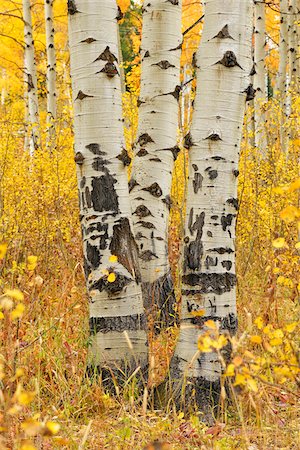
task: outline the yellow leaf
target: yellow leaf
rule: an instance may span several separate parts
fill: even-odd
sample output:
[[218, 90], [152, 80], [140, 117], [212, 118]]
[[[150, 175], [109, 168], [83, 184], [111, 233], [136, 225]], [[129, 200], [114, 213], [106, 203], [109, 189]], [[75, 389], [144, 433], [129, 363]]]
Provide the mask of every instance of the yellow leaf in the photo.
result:
[[272, 244], [274, 248], [278, 249], [281, 248], [285, 247], [286, 246], [285, 239], [283, 238], [278, 238], [274, 240]]
[[250, 335], [250, 339], [251, 343], [257, 344], [261, 344], [262, 342], [262, 338], [260, 336], [256, 335], [252, 335], [251, 337]]
[[298, 324], [297, 322], [292, 322], [294, 323], [291, 323], [285, 326], [285, 330], [289, 333], [292, 333], [296, 328]]
[[295, 246], [296, 249], [300, 249], [300, 242], [297, 242]]
[[9, 289], [11, 290], [6, 290], [5, 293], [8, 296], [15, 299], [15, 300], [22, 301], [24, 300], [24, 296], [22, 292], [20, 290], [16, 289]]
[[130, 5], [130, 0], [118, 0], [117, 2], [119, 7], [120, 7], [121, 12], [124, 14], [126, 12]]
[[2, 311], [0, 311], [0, 320], [4, 319], [4, 315]]
[[215, 322], [216, 321], [210, 320], [207, 321], [203, 324], [208, 328], [213, 330], [217, 330], [217, 326]]
[[191, 312], [192, 316], [197, 317], [201, 317], [205, 315], [205, 310], [201, 309], [203, 310], [193, 311]]
[[257, 328], [261, 330], [263, 328], [264, 324], [262, 317], [257, 317], [254, 322], [257, 327]]
[[7, 250], [8, 245], [6, 243], [2, 243], [1, 245], [0, 243], [0, 259], [3, 259], [5, 257]]
[[298, 178], [298, 179], [291, 183], [289, 189], [288, 188], [289, 192], [292, 192], [300, 188], [300, 178]]
[[270, 340], [270, 344], [272, 347], [277, 346], [282, 344], [282, 339], [280, 338], [274, 338]]
[[37, 258], [38, 260], [37, 256], [31, 255], [27, 257], [27, 269], [30, 271], [36, 270], [35, 269], [37, 265]]
[[36, 448], [33, 444], [29, 443], [25, 443], [21, 445], [20, 450], [37, 450]]
[[109, 259], [110, 262], [116, 263], [118, 261], [118, 257], [114, 255], [111, 255]]
[[215, 339], [212, 343], [213, 348], [218, 349], [220, 349], [226, 346], [228, 342], [228, 341], [224, 335], [220, 335], [216, 341]]
[[114, 273], [110, 273], [107, 278], [107, 280], [109, 283], [113, 283], [116, 279], [116, 275]]
[[18, 403], [23, 406], [26, 406], [30, 404], [34, 399], [36, 394], [34, 393], [36, 392], [22, 392], [18, 394], [17, 399]]
[[258, 392], [258, 387], [256, 381], [252, 378], [248, 378], [246, 382], [247, 386], [248, 387], [250, 391], [254, 392]]
[[50, 436], [48, 435], [52, 436], [56, 435], [59, 431], [60, 429], [60, 425], [58, 423], [51, 421], [47, 421], [45, 426], [46, 430], [45, 430], [44, 434]]
[[233, 361], [232, 361], [235, 367], [239, 367], [241, 364], [242, 366], [243, 360], [240, 356], [235, 356], [237, 357], [234, 357]]
[[19, 303], [13, 311], [12, 309], [11, 316], [12, 320], [18, 319], [22, 317], [23, 313], [24, 313], [25, 307], [22, 303]]
[[273, 269], [273, 273], [276, 274], [278, 274], [280, 272], [280, 268], [277, 267]]
[[245, 376], [241, 374], [237, 374], [235, 379], [234, 386], [243, 385], [246, 383], [246, 378]]
[[294, 206], [287, 206], [287, 207], [283, 209], [280, 213], [280, 215], [281, 219], [289, 223], [294, 221], [294, 220], [300, 216], [300, 210]]
[[198, 348], [201, 352], [206, 353], [210, 352], [212, 349], [212, 341], [210, 337], [208, 336], [203, 336], [199, 338], [198, 344]]
[[229, 364], [227, 367], [225, 374], [225, 376], [232, 377], [230, 376], [234, 376], [235, 372], [235, 368], [234, 364]]

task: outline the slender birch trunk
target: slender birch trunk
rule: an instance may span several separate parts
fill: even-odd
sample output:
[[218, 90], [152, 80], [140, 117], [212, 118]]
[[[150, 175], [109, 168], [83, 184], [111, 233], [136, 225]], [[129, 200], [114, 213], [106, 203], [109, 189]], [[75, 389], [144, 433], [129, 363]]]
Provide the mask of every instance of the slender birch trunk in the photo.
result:
[[28, 117], [30, 129], [30, 151], [32, 155], [36, 149], [37, 149], [40, 143], [39, 124], [39, 112], [37, 90], [37, 78], [35, 60], [34, 42], [33, 38], [32, 29], [31, 6], [30, 0], [23, 0], [24, 35], [25, 45], [24, 61], [25, 85], [27, 93], [28, 107]]
[[142, 68], [138, 136], [130, 185], [135, 235], [139, 249], [139, 257], [143, 288], [144, 303], [147, 308], [151, 306], [157, 307], [162, 313], [158, 321], [167, 324], [174, 320], [170, 315], [174, 315], [173, 307], [175, 302], [175, 297], [168, 256], [168, 221], [171, 202], [170, 195], [173, 164], [179, 152], [177, 144], [179, 86], [180, 80], [181, 28], [181, 1], [152, 0], [144, 4], [142, 47]]
[[[205, 330], [204, 323], [209, 319], [218, 322], [222, 332], [234, 334], [237, 328], [236, 307], [235, 238], [235, 225], [238, 206], [237, 193], [237, 184], [239, 153], [242, 133], [246, 94], [253, 88], [249, 87], [252, 60], [251, 55], [252, 19], [252, 0], [207, 0], [205, 6], [205, 20], [200, 47], [197, 53], [197, 91], [191, 131], [186, 138], [186, 145], [189, 149], [190, 161], [188, 185], [187, 212], [183, 259], [182, 296], [183, 300], [180, 333], [174, 357], [171, 363], [171, 379], [173, 383], [173, 394], [177, 404], [184, 408], [191, 406], [193, 402], [209, 415], [210, 406], [219, 401], [221, 366], [216, 353], [204, 353], [197, 355], [197, 343], [199, 335]], [[204, 310], [204, 316], [200, 317], [199, 310]]]
[[100, 366], [103, 379], [110, 383], [114, 370], [118, 378], [126, 377], [139, 366], [143, 369], [147, 366], [147, 354], [145, 322], [138, 265], [137, 249], [131, 229], [131, 212], [126, 171], [124, 165], [128, 164], [129, 159], [124, 146], [120, 70], [118, 60], [118, 41], [117, 8], [115, 0], [68, 0], [70, 38], [71, 70], [73, 91], [75, 139], [75, 157], [79, 188], [85, 269], [90, 305], [90, 322], [91, 344], [89, 365], [91, 369]]
[[56, 111], [57, 107], [56, 103], [57, 99], [56, 86], [56, 58], [54, 42], [54, 37], [55, 29], [54, 31], [53, 12], [53, 4], [54, 0], [45, 0], [45, 16], [46, 40], [47, 62], [47, 115], [48, 137], [48, 142], [54, 139], [55, 133], [55, 129]]
[[297, 63], [298, 65], [297, 52], [299, 43], [298, 40], [298, 33], [297, 28], [300, 26], [298, 25], [299, 15], [298, 17], [299, 12], [297, 8], [297, 4], [296, 0], [290, 0], [289, 8], [288, 13], [288, 31], [289, 53], [289, 74], [290, 86], [292, 90], [297, 89]]
[[254, 52], [255, 70], [253, 82], [255, 93], [254, 103], [255, 137], [255, 146], [259, 147], [263, 153], [265, 151], [266, 143], [265, 130], [264, 126], [265, 122], [265, 115], [262, 106], [266, 102], [267, 98], [266, 72], [265, 61], [266, 54], [265, 50], [266, 40], [265, 4], [263, 0], [259, 1], [255, 1], [254, 16]]
[[279, 65], [277, 85], [277, 90], [279, 91], [279, 95], [284, 99], [286, 98], [287, 90], [287, 75], [288, 53], [288, 22], [287, 18], [288, 8], [288, 0], [280, 0], [280, 31], [279, 54]]

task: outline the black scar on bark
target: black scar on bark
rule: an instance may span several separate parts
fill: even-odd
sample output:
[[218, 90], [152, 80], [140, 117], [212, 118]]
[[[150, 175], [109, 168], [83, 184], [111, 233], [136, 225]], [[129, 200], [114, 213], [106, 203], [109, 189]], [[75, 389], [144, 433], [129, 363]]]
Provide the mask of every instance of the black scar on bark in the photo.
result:
[[101, 69], [98, 73], [97, 71], [96, 74], [100, 73], [104, 73], [106, 74], [108, 78], [112, 78], [117, 75], [119, 75], [119, 73], [114, 63], [107, 62], [104, 67], [105, 68]]
[[193, 143], [192, 137], [190, 131], [184, 138], [184, 146], [186, 149], [190, 149], [192, 147]]
[[174, 161], [176, 161], [177, 158], [179, 153], [180, 153], [180, 149], [176, 144], [175, 146], [171, 148], [160, 149], [157, 151], [170, 151], [172, 153]]
[[92, 206], [92, 200], [90, 191], [88, 187], [89, 186], [86, 186], [85, 191], [85, 195], [86, 201], [88, 208], [91, 208]]
[[222, 261], [222, 263], [221, 263], [224, 268], [226, 268], [227, 271], [230, 271], [232, 267], [232, 262], [228, 260], [224, 260], [226, 261]]
[[144, 146], [148, 144], [149, 143], [150, 143], [154, 142], [152, 138], [150, 137], [148, 133], [143, 133], [138, 139], [137, 143], [141, 146], [143, 147]]
[[136, 183], [138, 182], [133, 178], [131, 178], [128, 184], [129, 188], [129, 193], [133, 190], [135, 186], [136, 186], [140, 183]]
[[156, 162], [161, 162], [161, 159], [156, 157], [157, 158], [150, 158], [149, 161]]
[[211, 231], [207, 231], [207, 235], [208, 237], [212, 237], [213, 235]]
[[109, 249], [113, 255], [117, 256], [118, 262], [124, 266], [130, 274], [134, 277], [137, 282], [139, 282], [141, 278], [138, 266], [138, 248], [131, 230], [130, 224], [128, 218], [121, 218], [118, 223], [113, 226], [113, 236], [110, 245]]
[[230, 227], [232, 224], [233, 220], [235, 216], [236, 215], [230, 214], [225, 215], [227, 216], [223, 215], [221, 218], [221, 223], [223, 231], [226, 231], [227, 227]]
[[237, 198], [230, 198], [225, 202], [232, 206], [237, 210], [239, 209], [239, 202]]
[[86, 182], [86, 177], [83, 176], [80, 181], [80, 187], [82, 190], [85, 186]]
[[96, 171], [101, 171], [105, 173], [105, 174], [109, 174], [109, 172], [106, 166], [111, 164], [112, 163], [108, 160], [106, 160], [101, 157], [96, 157], [98, 158], [95, 158], [92, 164], [92, 168]]
[[100, 149], [100, 145], [96, 143], [91, 143], [86, 146], [86, 150], [87, 149], [93, 153], [93, 154], [98, 155], [106, 155], [106, 152], [101, 151]]
[[75, 155], [74, 160], [77, 165], [83, 165], [84, 159], [85, 159], [82, 153], [81, 152], [77, 152]]
[[90, 265], [93, 269], [97, 269], [99, 266], [101, 260], [100, 253], [97, 247], [95, 246], [90, 245], [87, 241], [86, 248], [87, 259]]
[[221, 60], [217, 62], [217, 64], [221, 64], [226, 67], [229, 68], [235, 67], [236, 66], [242, 69], [243, 70], [239, 63], [238, 62], [235, 53], [232, 51], [229, 50], [225, 52], [222, 59]]
[[205, 262], [205, 266], [207, 270], [212, 266], [213, 267], [217, 266], [218, 262], [218, 258], [216, 257], [207, 256]]
[[217, 178], [218, 177], [218, 173], [217, 170], [209, 170], [208, 173], [210, 180], [213, 180]]
[[179, 5], [179, 0], [168, 0], [166, 1], [171, 3], [171, 4], [176, 6]]
[[137, 153], [136, 156], [141, 157], [143, 157], [147, 155], [148, 153], [148, 152], [145, 148], [141, 148]]
[[113, 63], [118, 61], [116, 57], [110, 50], [109, 46], [107, 46], [103, 52], [96, 58], [94, 62], [101, 60], [108, 61], [109, 63]]
[[150, 57], [150, 52], [147, 50], [144, 55], [144, 58], [146, 58]]
[[235, 169], [232, 171], [234, 176], [237, 177], [239, 176], [239, 170]]
[[163, 70], [166, 70], [171, 67], [176, 67], [168, 61], [167, 60], [163, 60], [158, 63], [154, 64], [151, 65], [155, 66], [155, 65], [159, 67]]
[[204, 179], [202, 175], [200, 173], [196, 172], [194, 175], [193, 184], [194, 193], [197, 194], [200, 188], [201, 189], [202, 187], [203, 179]]
[[227, 160], [223, 157], [219, 156], [214, 156], [210, 158], [216, 161], [221, 161], [221, 160], [225, 161]]
[[253, 76], [257, 73], [256, 70], [255, 65], [254, 63], [252, 67], [249, 75], [252, 76]]
[[[225, 273], [198, 273], [200, 274], [192, 273], [183, 275], [182, 280], [185, 285], [192, 286], [196, 286], [200, 289], [197, 289], [197, 294], [205, 294], [212, 293], [220, 295], [226, 292], [230, 292], [236, 285], [236, 275], [232, 273], [227, 272]], [[184, 292], [187, 296], [192, 291], [186, 290]]]
[[81, 43], [85, 43], [90, 44], [96, 41], [97, 40], [91, 37], [90, 37], [86, 39], [81, 41]]
[[176, 305], [176, 299], [172, 277], [169, 271], [167, 274], [162, 276], [152, 283], [142, 283], [142, 289], [144, 305], [147, 315], [151, 315], [154, 320], [154, 330], [155, 334], [159, 334], [162, 330], [179, 324], [178, 315]]
[[141, 221], [136, 222], [144, 228], [149, 229], [155, 229], [155, 227], [151, 222]]
[[90, 335], [95, 335], [100, 332], [103, 333], [114, 331], [122, 332], [127, 330], [136, 331], [141, 329], [145, 329], [146, 325], [146, 314], [135, 314], [130, 316], [108, 317], [90, 317], [89, 322]]
[[247, 102], [253, 100], [255, 97], [256, 90], [253, 88], [253, 84], [251, 84], [242, 92], [245, 93], [246, 93], [246, 100]]
[[129, 278], [117, 272], [114, 272], [115, 276], [116, 277], [114, 282], [109, 282], [106, 276], [101, 277], [99, 280], [92, 284], [90, 288], [91, 292], [93, 290], [99, 290], [100, 292], [105, 291], [110, 295], [114, 295], [120, 293], [126, 286], [132, 282], [132, 279]]
[[[94, 226], [92, 225], [87, 228], [87, 233], [92, 233], [95, 231], [103, 234], [95, 236], [95, 240], [96, 239], [100, 238], [100, 241], [99, 246], [100, 250], [105, 250], [108, 246], [108, 237], [109, 239], [108, 232], [108, 224], [104, 223], [105, 224], [99, 223], [97, 223], [96, 226]], [[93, 239], [93, 237], [90, 238]]]
[[213, 248], [208, 250], [208, 252], [215, 252], [219, 254], [224, 254], [228, 253], [229, 254], [234, 253], [234, 250], [231, 249], [227, 247], [226, 248], [224, 247], [219, 247], [217, 248]]
[[87, 259], [84, 256], [84, 270], [85, 278], [88, 279], [88, 277], [90, 274], [92, 270], [90, 265]]
[[226, 24], [213, 39], [215, 38], [224, 39], [228, 38], [229, 39], [233, 39], [233, 38], [229, 33], [228, 24]]
[[131, 159], [126, 149], [124, 148], [123, 147], [121, 154], [118, 155], [117, 158], [118, 159], [123, 162], [124, 166], [129, 166], [131, 162]]
[[79, 91], [75, 100], [75, 101], [78, 100], [82, 100], [86, 98], [94, 98], [92, 97], [94, 96], [83, 93], [83, 91], [79, 90]]
[[159, 97], [168, 95], [172, 95], [176, 100], [177, 101], [179, 100], [181, 91], [181, 86], [177, 85], [174, 90], [174, 91], [162, 94], [157, 95], [156, 97]]
[[163, 200], [162, 198], [162, 202], [166, 204], [168, 208], [169, 212], [171, 210], [172, 204], [172, 200], [170, 196], [168, 194]]
[[157, 198], [161, 197], [162, 195], [162, 190], [158, 184], [158, 183], [154, 182], [156, 183], [154, 183], [148, 187], [146, 188], [144, 188], [141, 190], [149, 192], [151, 195]]
[[201, 268], [201, 259], [203, 255], [203, 245], [201, 240], [203, 235], [203, 228], [205, 220], [205, 212], [201, 212], [201, 214], [196, 216], [195, 222], [193, 222], [193, 207], [190, 213], [188, 226], [192, 237], [196, 231], [196, 234], [195, 240], [190, 242], [184, 249], [184, 271], [188, 266], [192, 270], [197, 270]]
[[218, 141], [222, 141], [220, 134], [216, 132], [212, 132], [210, 135], [205, 138], [205, 140]]
[[76, 4], [74, 0], [68, 0], [67, 6], [68, 10], [68, 14], [73, 15], [79, 12], [77, 8]]
[[133, 214], [138, 216], [140, 218], [144, 218], [148, 216], [153, 216], [148, 208], [144, 205], [139, 205], [133, 213]]
[[117, 181], [108, 173], [99, 177], [93, 177], [92, 182], [92, 192], [91, 194], [94, 210], [99, 212], [108, 211], [112, 211], [116, 213], [119, 211], [119, 207], [118, 198], [114, 185]]
[[118, 7], [118, 13], [116, 17], [116, 20], [119, 21], [123, 19], [124, 15], [121, 10], [119, 6]]
[[192, 166], [194, 170], [194, 171], [198, 171], [198, 166], [196, 164], [192, 164]]
[[140, 259], [148, 262], [154, 259], [158, 259], [158, 256], [156, 254], [149, 250], [145, 250], [147, 251], [142, 252], [139, 256]]

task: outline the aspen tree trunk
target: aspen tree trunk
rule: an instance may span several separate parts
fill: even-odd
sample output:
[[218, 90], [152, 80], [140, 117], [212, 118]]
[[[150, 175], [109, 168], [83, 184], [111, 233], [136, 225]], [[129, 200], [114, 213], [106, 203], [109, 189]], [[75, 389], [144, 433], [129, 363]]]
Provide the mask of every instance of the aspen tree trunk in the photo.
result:
[[297, 22], [299, 20], [297, 8], [297, 4], [296, 0], [290, 0], [288, 12], [288, 31], [289, 53], [289, 78], [291, 90], [296, 89], [297, 85], [297, 51], [299, 43], [298, 40], [298, 36], [297, 29], [299, 26]]
[[[197, 91], [191, 131], [186, 137], [185, 144], [189, 151], [190, 159], [186, 213], [187, 213], [184, 243], [182, 287], [182, 316], [179, 337], [174, 357], [171, 363], [171, 379], [173, 383], [173, 394], [176, 401], [181, 407], [186, 408], [194, 401], [198, 407], [208, 415], [211, 405], [217, 403], [220, 389], [221, 366], [216, 353], [203, 353], [196, 356], [198, 336], [205, 330], [204, 323], [209, 319], [218, 322], [222, 332], [234, 334], [237, 328], [236, 307], [235, 238], [235, 225], [238, 206], [237, 187], [238, 165], [246, 97], [253, 88], [249, 85], [252, 62], [251, 54], [252, 20], [252, 0], [206, 0], [205, 5], [205, 21], [199, 50], [196, 57], [197, 69]], [[204, 309], [204, 317], [200, 316]]]
[[77, 166], [86, 279], [90, 304], [90, 324], [91, 344], [89, 366], [92, 371], [96, 367], [101, 368], [102, 376], [110, 386], [112, 373], [115, 372], [118, 379], [131, 373], [140, 366], [143, 371], [147, 365], [147, 354], [145, 324], [145, 318], [141, 293], [137, 249], [131, 229], [131, 212], [126, 171], [124, 166], [130, 161], [124, 148], [120, 70], [118, 60], [118, 41], [117, 8], [115, 0], [68, 0], [70, 39], [71, 70], [75, 116], [74, 120], [75, 134], [75, 159]]
[[262, 109], [263, 105], [267, 99], [265, 60], [266, 55], [265, 48], [266, 41], [265, 4], [263, 0], [255, 1], [254, 16], [254, 37], [255, 41], [254, 46], [254, 51], [255, 71], [253, 80], [255, 93], [254, 104], [255, 135], [255, 145], [260, 148], [263, 153], [266, 145], [265, 131], [264, 127], [265, 119], [265, 115]]
[[279, 91], [279, 95], [284, 99], [284, 105], [287, 91], [287, 74], [288, 52], [288, 22], [287, 18], [288, 6], [288, 0], [280, 0], [280, 31], [279, 54], [279, 65], [277, 85], [277, 90]]
[[29, 0], [23, 0], [23, 8], [24, 30], [25, 50], [24, 57], [25, 87], [27, 91], [28, 109], [28, 117], [30, 129], [30, 151], [32, 155], [36, 149], [37, 149], [40, 143], [39, 128], [39, 114], [37, 90], [37, 80], [35, 60], [34, 44], [32, 30], [31, 5]]
[[142, 53], [142, 67], [138, 136], [130, 186], [135, 236], [138, 243], [140, 267], [143, 284], [144, 303], [147, 309], [151, 306], [157, 307], [163, 314], [157, 320], [167, 324], [174, 320], [170, 315], [174, 315], [173, 309], [175, 298], [168, 257], [168, 221], [171, 202], [170, 195], [173, 164], [179, 152], [177, 144], [178, 114], [178, 103], [180, 92], [180, 60], [182, 36], [181, 31], [181, 1], [152, 0], [144, 3], [143, 18]]
[[54, 0], [45, 0], [45, 16], [46, 40], [47, 62], [47, 114], [48, 136], [48, 141], [53, 139], [55, 135], [55, 126], [54, 122], [56, 119], [56, 110], [57, 106], [56, 103], [57, 98], [56, 87], [56, 58], [54, 42], [54, 37], [53, 8], [53, 4]]

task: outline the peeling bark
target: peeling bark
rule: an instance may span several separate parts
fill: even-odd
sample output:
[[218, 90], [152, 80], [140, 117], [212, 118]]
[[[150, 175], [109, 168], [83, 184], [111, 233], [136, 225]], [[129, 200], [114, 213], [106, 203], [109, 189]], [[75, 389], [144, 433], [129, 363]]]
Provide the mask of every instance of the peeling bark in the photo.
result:
[[249, 76], [251, 68], [252, 2], [248, 0], [240, 0], [237, 5], [236, 0], [207, 0], [205, 7], [205, 22], [200, 46], [197, 56], [198, 65], [197, 74], [197, 90], [192, 127], [188, 140], [190, 167], [189, 171], [186, 226], [184, 245], [182, 288], [182, 317], [180, 327], [180, 333], [174, 357], [171, 363], [171, 388], [181, 408], [188, 409], [191, 402], [207, 414], [206, 420], [214, 407], [219, 402], [221, 366], [215, 353], [202, 354], [199, 358], [195, 358], [198, 338], [202, 331], [204, 321], [192, 314], [200, 310], [205, 310], [205, 317], [217, 321], [224, 333], [234, 333], [237, 327], [235, 297], [236, 287], [235, 262], [235, 252], [234, 248], [236, 212], [238, 207], [237, 196], [237, 185], [239, 150], [241, 139], [247, 87], [250, 81]]
[[[138, 250], [131, 229], [131, 213], [127, 177], [125, 167], [128, 163], [128, 156], [124, 149], [122, 115], [121, 83], [119, 74], [118, 55], [118, 27], [116, 18], [118, 14], [116, 2], [112, 0], [87, 1], [83, 0], [69, 0], [70, 47], [73, 95], [74, 100], [75, 152], [79, 190], [86, 279], [90, 305], [90, 317], [91, 345], [89, 355], [89, 373], [101, 369], [104, 385], [113, 386], [112, 375], [118, 380], [125, 379], [140, 365], [141, 371], [135, 376], [139, 377], [147, 369], [147, 350], [144, 312], [138, 264]], [[130, 346], [124, 332], [126, 332], [131, 343]]]
[[141, 274], [143, 285], [144, 305], [152, 305], [158, 314], [157, 322], [163, 327], [163, 316], [167, 326], [174, 324], [174, 313], [171, 317], [169, 312], [174, 310], [175, 296], [168, 258], [168, 224], [170, 204], [170, 197], [173, 164], [179, 152], [177, 144], [178, 112], [178, 101], [180, 93], [180, 60], [182, 36], [181, 31], [181, 0], [154, 0], [144, 4], [143, 15], [141, 90], [139, 104], [139, 119], [138, 136], [130, 186], [131, 196], [134, 214], [133, 216], [135, 233], [139, 238], [138, 243]]

